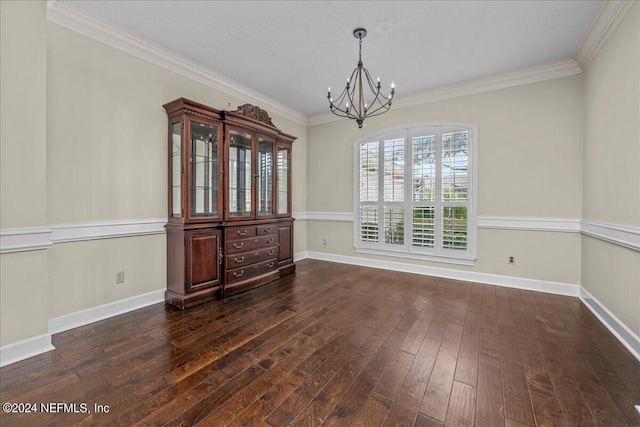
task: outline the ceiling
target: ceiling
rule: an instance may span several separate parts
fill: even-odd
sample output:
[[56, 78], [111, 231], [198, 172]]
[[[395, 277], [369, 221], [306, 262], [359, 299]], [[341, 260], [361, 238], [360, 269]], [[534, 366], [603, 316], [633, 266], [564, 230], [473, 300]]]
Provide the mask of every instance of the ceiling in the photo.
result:
[[358, 41], [351, 34], [356, 27], [365, 27], [369, 32], [363, 43], [362, 61], [374, 78], [379, 75], [384, 87], [394, 80], [398, 99], [416, 93], [511, 72], [572, 57], [602, 6], [602, 1], [280, 1], [116, 1], [64, 0], [65, 4], [82, 11], [104, 22], [120, 28], [282, 103], [310, 117], [327, 112], [326, 86], [332, 86], [334, 95], [340, 92], [357, 63]]

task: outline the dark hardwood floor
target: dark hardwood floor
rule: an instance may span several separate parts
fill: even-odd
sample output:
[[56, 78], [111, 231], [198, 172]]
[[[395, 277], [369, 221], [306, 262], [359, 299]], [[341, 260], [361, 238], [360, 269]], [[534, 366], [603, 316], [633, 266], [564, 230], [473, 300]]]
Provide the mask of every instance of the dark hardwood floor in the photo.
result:
[[[577, 298], [317, 261], [300, 261], [297, 272], [267, 286], [180, 312], [161, 303], [53, 336], [56, 350], [0, 369], [1, 402], [37, 404], [38, 413], [2, 414], [2, 426], [82, 425], [116, 425], [311, 426], [316, 425], [403, 426], [640, 426], [640, 416], [633, 406], [640, 403], [640, 363], [610, 334]], [[76, 413], [64, 413], [65, 407], [54, 403], [76, 403]], [[58, 413], [43, 413], [40, 404], [48, 403]], [[96, 412], [96, 404], [109, 412]]]

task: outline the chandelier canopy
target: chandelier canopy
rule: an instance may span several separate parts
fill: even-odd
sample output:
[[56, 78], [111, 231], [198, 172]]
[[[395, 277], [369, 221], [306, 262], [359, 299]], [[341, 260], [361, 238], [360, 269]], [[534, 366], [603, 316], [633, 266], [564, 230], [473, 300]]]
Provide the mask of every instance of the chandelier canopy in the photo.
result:
[[[384, 96], [381, 92], [381, 84], [379, 76], [375, 84], [368, 71], [363, 65], [361, 56], [362, 46], [362, 39], [368, 34], [365, 28], [359, 28], [354, 30], [353, 34], [355, 38], [359, 39], [359, 60], [357, 66], [351, 74], [347, 81], [345, 88], [334, 102], [331, 93], [331, 87], [328, 88], [328, 98], [331, 112], [337, 116], [344, 117], [355, 120], [358, 125], [361, 129], [366, 118], [382, 114], [390, 109], [395, 90], [395, 85], [393, 81], [391, 83], [389, 96]], [[369, 103], [365, 99], [365, 95], [363, 91], [367, 86], [374, 98], [369, 97]]]

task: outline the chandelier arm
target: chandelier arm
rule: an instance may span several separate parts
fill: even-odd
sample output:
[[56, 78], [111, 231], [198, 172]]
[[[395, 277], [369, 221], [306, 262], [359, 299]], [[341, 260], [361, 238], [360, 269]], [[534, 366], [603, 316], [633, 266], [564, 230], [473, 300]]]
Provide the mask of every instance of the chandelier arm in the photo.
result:
[[358, 80], [357, 67], [353, 72], [351, 78], [352, 87], [351, 87], [350, 91], [347, 91], [348, 99], [351, 106], [351, 111], [350, 115], [355, 121], [359, 116], [359, 112], [354, 101], [354, 97]]
[[391, 105], [389, 104], [385, 104], [385, 105], [374, 110], [366, 116], [367, 118], [372, 117], [374, 117], [382, 114], [386, 112], [390, 109]]
[[[357, 111], [354, 107], [353, 97], [358, 78], [357, 74], [358, 68], [356, 68], [352, 73], [347, 85], [345, 88], [335, 101], [330, 101], [330, 110], [336, 115], [341, 117], [345, 117], [351, 119], [357, 119], [360, 117], [353, 114], [352, 111]], [[346, 98], [351, 105], [348, 109], [343, 104]], [[343, 114], [335, 113], [337, 111]]]

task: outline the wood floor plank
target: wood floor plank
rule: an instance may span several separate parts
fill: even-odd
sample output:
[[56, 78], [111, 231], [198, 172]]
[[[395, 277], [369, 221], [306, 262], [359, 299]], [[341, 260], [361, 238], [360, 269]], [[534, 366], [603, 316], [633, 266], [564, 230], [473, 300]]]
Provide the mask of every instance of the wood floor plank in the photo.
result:
[[480, 346], [480, 329], [479, 324], [480, 318], [480, 314], [475, 312], [468, 312], [463, 330], [454, 379], [457, 381], [465, 383], [473, 386], [477, 386], [477, 374]]
[[596, 422], [600, 425], [622, 426], [626, 424], [622, 416], [618, 410], [613, 400], [604, 387], [585, 357], [577, 353], [564, 349], [563, 353], [563, 357], [570, 361], [568, 368], [576, 381], [588, 407]]
[[393, 400], [399, 391], [402, 384], [415, 358], [414, 354], [409, 353], [399, 350], [394, 357], [380, 379], [374, 390], [374, 392]]
[[324, 422], [328, 425], [349, 425], [358, 413], [380, 378], [389, 363], [406, 337], [408, 333], [394, 329], [388, 336], [382, 345], [355, 380], [351, 386], [338, 402], [334, 408], [326, 418]]
[[562, 355], [562, 351], [555, 345], [551, 343], [546, 343], [540, 347], [555, 391], [555, 395], [562, 410], [565, 419], [569, 425], [595, 426], [596, 422], [593, 417], [586, 403], [578, 385], [571, 373], [571, 369], [567, 364], [572, 362], [566, 360]]
[[412, 354], [416, 354], [431, 324], [436, 316], [436, 310], [432, 302], [424, 306], [426, 307], [422, 311], [418, 319], [417, 319], [400, 349], [401, 350]]
[[578, 298], [311, 260], [297, 262], [297, 272], [263, 287], [181, 311], [160, 303], [52, 336], [56, 350], [0, 368], [0, 393], [2, 402], [83, 402], [109, 405], [109, 412], [75, 413], [0, 414], [0, 425], [140, 426], [155, 425], [309, 426], [334, 425], [539, 427], [552, 425], [583, 426], [639, 426], [640, 418], [633, 405], [640, 403], [640, 362], [629, 353]]
[[421, 413], [418, 413], [416, 418], [415, 421], [414, 427], [443, 427], [444, 425], [443, 423], [439, 421], [429, 417]]
[[413, 425], [417, 418], [420, 407], [440, 346], [440, 342], [429, 338], [425, 338], [407, 375], [385, 421], [384, 426], [408, 426]]
[[236, 418], [228, 425], [232, 426], [242, 426], [257, 425], [261, 422], [304, 381], [307, 373], [299, 370], [294, 369], [277, 382], [264, 394], [252, 404], [237, 414]]
[[454, 427], [473, 427], [475, 423], [476, 395], [476, 388], [470, 385], [454, 381], [451, 394], [451, 399], [446, 416], [445, 426]]
[[489, 363], [480, 362], [479, 367], [476, 406], [476, 426], [481, 427], [495, 427], [504, 425], [504, 397], [502, 385], [502, 376], [501, 369]]
[[451, 392], [463, 327], [452, 323], [448, 326], [444, 337], [420, 408], [420, 412], [434, 419], [444, 422]]
[[[266, 370], [266, 374], [254, 381], [223, 404], [214, 412], [205, 417], [201, 422], [205, 425], [224, 425], [230, 423], [239, 413], [266, 393], [279, 379], [293, 370], [310, 354], [314, 351], [313, 338], [300, 334], [298, 339], [293, 339], [285, 343], [285, 345], [266, 356], [257, 365]], [[340, 358], [333, 357], [333, 362], [340, 365]], [[305, 342], [309, 343], [305, 347]]]
[[555, 426], [561, 427], [567, 425], [559, 405], [555, 397], [552, 397], [534, 392], [531, 392], [531, 398], [535, 414], [537, 425], [550, 427]]
[[521, 350], [521, 354], [527, 382], [530, 391], [548, 396], [553, 397], [555, 393], [553, 386], [549, 377], [548, 370], [541, 353], [538, 351], [533, 351]]
[[298, 415], [331, 379], [351, 356], [355, 350], [345, 345], [342, 345], [323, 361], [323, 363], [311, 372], [304, 369], [306, 360], [313, 358], [314, 354], [311, 355], [297, 368], [308, 374], [305, 379], [294, 392], [293, 392], [270, 414], [266, 420], [269, 424], [276, 425], [287, 425], [297, 417]]
[[317, 426], [322, 424], [327, 416], [333, 409], [349, 387], [355, 380], [373, 356], [373, 352], [369, 351], [359, 351], [346, 363], [344, 364], [338, 372], [298, 415], [291, 425], [296, 426]]
[[513, 364], [503, 364], [502, 368], [504, 395], [504, 411], [505, 417], [523, 424], [533, 426], [535, 422], [533, 414], [529, 391], [524, 371], [521, 365]]
[[365, 427], [378, 426], [382, 425], [388, 413], [393, 401], [390, 399], [377, 393], [373, 392], [365, 402], [361, 410], [351, 425], [355, 427]]

